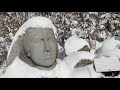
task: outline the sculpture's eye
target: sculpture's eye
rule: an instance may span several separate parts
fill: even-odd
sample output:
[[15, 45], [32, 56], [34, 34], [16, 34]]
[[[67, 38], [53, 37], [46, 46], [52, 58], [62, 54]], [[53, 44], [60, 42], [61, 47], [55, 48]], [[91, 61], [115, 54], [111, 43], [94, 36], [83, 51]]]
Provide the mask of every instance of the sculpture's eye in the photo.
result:
[[47, 38], [48, 42], [50, 39], [51, 38]]
[[44, 40], [43, 38], [38, 38], [33, 40], [34, 43], [38, 43]]
[[43, 41], [44, 39], [43, 38], [39, 39]]

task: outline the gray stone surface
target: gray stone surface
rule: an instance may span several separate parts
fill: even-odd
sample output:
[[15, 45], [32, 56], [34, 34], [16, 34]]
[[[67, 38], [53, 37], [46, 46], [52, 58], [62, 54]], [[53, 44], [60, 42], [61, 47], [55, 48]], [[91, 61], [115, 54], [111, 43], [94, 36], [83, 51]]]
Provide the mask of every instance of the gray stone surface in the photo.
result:
[[86, 45], [84, 47], [77, 51], [86, 51], [90, 52], [90, 48]]
[[74, 68], [78, 68], [86, 66], [93, 63], [92, 62], [92, 61], [88, 59], [83, 59], [77, 63], [74, 67]]

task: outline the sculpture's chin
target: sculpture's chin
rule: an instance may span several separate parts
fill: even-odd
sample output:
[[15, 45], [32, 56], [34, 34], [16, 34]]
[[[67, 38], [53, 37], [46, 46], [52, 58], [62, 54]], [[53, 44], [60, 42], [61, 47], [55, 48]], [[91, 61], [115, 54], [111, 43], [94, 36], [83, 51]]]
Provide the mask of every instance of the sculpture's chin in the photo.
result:
[[50, 58], [44, 57], [46, 58], [40, 58], [39, 60], [37, 59], [32, 59], [33, 63], [38, 66], [47, 67], [51, 67], [55, 62], [56, 61]]

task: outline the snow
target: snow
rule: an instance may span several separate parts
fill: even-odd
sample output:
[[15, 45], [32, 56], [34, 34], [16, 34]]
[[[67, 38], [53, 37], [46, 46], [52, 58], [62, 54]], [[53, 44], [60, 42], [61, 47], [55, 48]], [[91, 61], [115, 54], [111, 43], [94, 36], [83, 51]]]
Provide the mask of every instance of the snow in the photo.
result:
[[79, 29], [73, 28], [75, 29], [70, 28], [72, 37], [73, 35], [77, 35], [78, 32], [79, 34]]
[[98, 15], [98, 12], [87, 12], [90, 14]]
[[81, 27], [80, 29], [74, 28], [75, 29], [70, 28], [71, 34], [73, 36], [82, 37], [86, 38], [88, 36], [87, 31], [83, 31], [83, 29]]
[[10, 38], [13, 39], [14, 35], [11, 33], [9, 33]]
[[105, 39], [106, 38], [106, 34], [105, 31], [101, 31], [98, 35], [100, 38], [104, 38]]
[[72, 21], [73, 25], [77, 26], [76, 25], [79, 23], [76, 21]]
[[77, 52], [70, 54], [64, 58], [64, 60], [70, 67], [74, 68], [74, 67], [80, 60], [85, 59], [90, 59], [92, 61], [94, 58], [95, 57], [94, 54], [91, 53], [86, 51], [80, 51], [78, 52]]
[[101, 78], [102, 74], [100, 73], [96, 73], [93, 67], [93, 64], [89, 64], [91, 65], [88, 65], [84, 67], [78, 68], [74, 70], [70, 77], [77, 78]]
[[36, 68], [34, 68], [28, 65], [22, 61], [17, 57], [16, 58], [12, 64], [8, 67], [4, 73], [5, 74], [0, 74], [0, 78], [97, 78], [102, 76], [100, 75], [102, 74], [98, 73], [95, 72], [92, 64], [87, 66], [75, 69], [72, 68], [67, 65], [66, 62], [60, 60], [56, 60], [58, 61], [56, 67], [54, 69], [50, 70], [40, 70]]
[[95, 48], [96, 50], [100, 48], [101, 46], [102, 48], [103, 42], [100, 42], [96, 41], [96, 47]]
[[0, 42], [3, 42], [4, 40], [4, 38], [2, 37], [0, 37]]
[[106, 57], [111, 57], [116, 56], [120, 58], [120, 49], [110, 49], [112, 50], [108, 50], [101, 53], [95, 58], [98, 58], [103, 56]]
[[11, 44], [10, 48], [8, 52], [7, 58], [8, 58], [11, 51], [11, 49], [14, 43], [19, 37], [20, 36], [26, 33], [25, 32], [25, 31], [30, 28], [42, 27], [43, 28], [51, 28], [53, 31], [56, 38], [57, 38], [57, 33], [56, 29], [51, 20], [45, 17], [44, 17], [36, 16], [38, 17], [33, 17], [27, 20], [19, 29], [15, 35]]
[[66, 55], [68, 55], [72, 53], [76, 52], [82, 48], [86, 45], [89, 47], [89, 45], [87, 41], [85, 39], [79, 38], [74, 35], [70, 37], [66, 40], [65, 45], [65, 51]]
[[78, 69], [74, 69], [70, 67], [63, 61], [58, 60], [56, 67], [52, 70], [40, 70], [36, 68], [34, 68], [28, 65], [22, 61], [17, 57], [16, 58], [12, 64], [8, 67], [4, 73], [5, 74], [1, 74], [0, 77], [1, 78], [84, 78], [82, 77], [87, 78], [91, 77], [91, 73], [92, 73], [94, 72], [90, 69], [93, 69], [92, 67], [90, 68], [88, 66], [83, 68]]
[[105, 51], [117, 48], [118, 45], [120, 45], [120, 41], [115, 39], [115, 37], [113, 37], [104, 41], [101, 48], [100, 49], [99, 53], [101, 53]]
[[[17, 57], [16, 58], [12, 64], [7, 68], [4, 74], [0, 76], [2, 78], [54, 78], [59, 77], [56, 75], [62, 76], [60, 77], [64, 77], [65, 72], [66, 71], [67, 71], [68, 74], [68, 70], [62, 69], [64, 68], [60, 67], [63, 66], [65, 67], [65, 65], [64, 65], [58, 60], [60, 62], [57, 62], [62, 64], [59, 64], [59, 66], [57, 65], [54, 69], [50, 70], [40, 70], [36, 68], [30, 66], [22, 61]], [[63, 72], [64, 72], [64, 74], [62, 74]], [[65, 70], [63, 71], [61, 70]], [[59, 75], [60, 73], [61, 75]]]
[[109, 19], [110, 18], [110, 14], [108, 13], [106, 13], [102, 15], [101, 14], [101, 18], [105, 18]]

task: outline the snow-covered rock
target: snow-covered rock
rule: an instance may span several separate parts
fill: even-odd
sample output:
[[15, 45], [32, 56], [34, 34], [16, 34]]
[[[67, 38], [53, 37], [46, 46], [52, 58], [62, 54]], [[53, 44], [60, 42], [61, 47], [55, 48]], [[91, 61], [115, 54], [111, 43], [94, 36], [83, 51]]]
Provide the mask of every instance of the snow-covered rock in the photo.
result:
[[[4, 74], [0, 75], [0, 78], [54, 78], [58, 77], [58, 75], [62, 77], [66, 77], [68, 76], [65, 76], [66, 75], [65, 71], [69, 74], [67, 69], [66, 71], [67, 68], [64, 68], [64, 74], [61, 73], [63, 73], [63, 72], [61, 68], [63, 68], [61, 67], [66, 65], [63, 64], [58, 60], [60, 64], [59, 63], [59, 67], [57, 63], [57, 65], [54, 69], [50, 70], [40, 70], [36, 68], [30, 66], [24, 62], [22, 61], [17, 57], [16, 58], [12, 64], [7, 68]], [[61, 75], [59, 75], [60, 73]], [[62, 75], [63, 75], [65, 75], [63, 76]]]
[[79, 78], [101, 78], [102, 76], [102, 74], [100, 73], [96, 73], [93, 67], [93, 64], [89, 64], [91, 65], [88, 65], [84, 67], [78, 68], [74, 70], [70, 77]]
[[[116, 48], [115, 49], [111, 49], [100, 53], [95, 57], [94, 61], [96, 70], [98, 70], [95, 72], [111, 72], [112, 74], [112, 71], [119, 71], [120, 69], [120, 60], [119, 62], [120, 58], [120, 49]], [[105, 78], [107, 77], [105, 76], [104, 76]]]
[[99, 58], [96, 58], [94, 59], [94, 63], [96, 71], [97, 72], [105, 72], [116, 71], [120, 71], [120, 62], [118, 57], [114, 56], [108, 56], [110, 57], [106, 56], [108, 57], [103, 56]]
[[92, 61], [94, 58], [95, 57], [94, 54], [91, 53], [86, 51], [81, 51], [77, 52], [70, 54], [63, 59], [70, 67], [74, 68], [74, 67], [77, 63], [83, 59], [88, 59]]
[[97, 55], [96, 58], [99, 58], [103, 56], [106, 57], [111, 57], [115, 56], [120, 58], [120, 49], [112, 49], [105, 51], [100, 54]]
[[28, 65], [25, 62], [21, 61], [17, 56], [16, 58], [12, 64], [5, 70], [3, 74], [0, 74], [0, 78], [99, 78], [101, 77], [101, 73], [96, 73], [94, 69], [92, 64], [81, 68], [74, 69], [68, 66], [68, 64], [66, 64], [66, 62], [59, 60], [57, 60], [57, 64], [55, 68], [51, 70], [40, 70], [36, 68], [32, 67]]
[[85, 39], [79, 38], [76, 36], [74, 35], [70, 37], [66, 40], [65, 45], [65, 51], [66, 55], [68, 55], [72, 53], [76, 52], [82, 48], [87, 45], [90, 49], [90, 47], [88, 43]]

